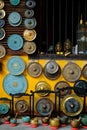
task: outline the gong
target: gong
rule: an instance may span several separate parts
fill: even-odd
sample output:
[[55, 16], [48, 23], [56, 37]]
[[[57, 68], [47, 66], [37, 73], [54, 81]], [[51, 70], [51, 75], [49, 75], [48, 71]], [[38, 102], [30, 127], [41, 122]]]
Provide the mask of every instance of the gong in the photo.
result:
[[34, 0], [27, 0], [26, 2], [26, 6], [30, 9], [34, 8], [36, 5], [36, 1]]
[[21, 57], [17, 56], [13, 56], [10, 58], [9, 59], [7, 63], [7, 67], [11, 74], [14, 75], [19, 75], [23, 73], [25, 69], [25, 63]]
[[34, 17], [32, 18], [27, 18], [24, 20], [24, 24], [25, 28], [30, 29], [34, 29], [36, 27], [37, 23], [36, 19]]
[[39, 77], [41, 75], [42, 71], [42, 67], [39, 63], [35, 62], [32, 62], [28, 64], [27, 69], [28, 74], [32, 77]]
[[6, 33], [4, 29], [5, 28], [0, 28], [0, 40], [3, 40], [6, 34]]
[[23, 37], [22, 39], [21, 35], [17, 34], [13, 34], [9, 36], [7, 40], [8, 47], [12, 50], [17, 50], [15, 51], [20, 50], [23, 46], [24, 42], [23, 41]]
[[52, 113], [54, 106], [53, 102], [49, 99], [47, 98], [43, 98], [39, 100], [38, 100], [36, 104], [36, 109], [39, 115], [43, 116], [47, 116]]
[[[35, 90], [38, 91], [50, 90], [51, 89], [49, 84], [48, 83], [44, 81], [42, 81], [38, 82], [35, 86]], [[37, 94], [42, 97], [49, 95], [48, 94], [50, 93], [46, 92], [42, 92]]]
[[9, 110], [9, 108], [7, 104], [0, 104], [0, 114], [7, 114]]
[[7, 75], [6, 75], [3, 81], [3, 86], [6, 93], [10, 94], [14, 94], [25, 93], [25, 92], [27, 88], [27, 82], [26, 78], [22, 75], [18, 76], [14, 76], [14, 75], [9, 74]]
[[33, 54], [36, 50], [36, 46], [35, 42], [25, 42], [23, 48], [24, 52], [28, 54]]
[[44, 75], [49, 79], [55, 79], [59, 77], [60, 75], [60, 66], [54, 61], [52, 60], [48, 62], [47, 63], [44, 68]]
[[24, 14], [26, 18], [30, 18], [34, 16], [34, 10], [32, 9], [29, 9], [25, 10]]
[[0, 9], [1, 11], [2, 7], [3, 9], [5, 4], [3, 0], [0, 0]]
[[6, 50], [4, 46], [2, 45], [0, 45], [0, 58], [3, 58], [6, 54]]
[[0, 10], [0, 19], [3, 19], [4, 18], [6, 14], [5, 10], [1, 9]]
[[28, 109], [28, 103], [24, 100], [18, 100], [15, 105], [16, 110], [20, 113], [23, 113], [27, 111]]
[[62, 111], [68, 116], [75, 116], [79, 115], [82, 111], [83, 107], [83, 104], [81, 98], [77, 97], [79, 96], [73, 95], [69, 95], [65, 96], [62, 102]]
[[85, 64], [82, 69], [82, 75], [86, 80], [87, 78], [87, 64]]
[[[70, 86], [67, 82], [63, 81], [59, 81], [61, 82], [57, 82], [55, 86], [54, 90], [59, 93], [60, 90], [60, 96], [61, 97], [63, 97], [71, 93], [71, 90], [66, 88]], [[64, 88], [64, 90], [61, 90], [62, 89]], [[57, 93], [57, 95], [58, 95], [58, 94]]]
[[87, 82], [84, 80], [79, 80], [75, 82], [74, 85], [74, 92], [79, 96], [83, 96], [87, 95]]
[[25, 29], [23, 33], [23, 36], [26, 41], [31, 41], [35, 40], [36, 36], [37, 35], [35, 30], [33, 29], [30, 30], [26, 29]]
[[71, 62], [67, 63], [64, 67], [62, 71], [62, 74], [65, 79], [66, 80], [70, 82], [74, 82], [78, 80], [80, 78], [81, 74], [81, 70], [79, 66], [75, 63]]

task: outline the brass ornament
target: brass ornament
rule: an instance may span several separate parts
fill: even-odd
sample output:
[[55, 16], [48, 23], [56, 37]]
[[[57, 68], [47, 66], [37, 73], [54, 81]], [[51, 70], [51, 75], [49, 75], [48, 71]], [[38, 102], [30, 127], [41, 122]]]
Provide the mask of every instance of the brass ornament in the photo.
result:
[[71, 62], [68, 62], [64, 67], [62, 70], [62, 74], [65, 79], [66, 80], [70, 82], [74, 82], [78, 80], [80, 78], [81, 74], [81, 70], [79, 66], [75, 63]]
[[[37, 91], [50, 90], [51, 89], [49, 84], [48, 83], [44, 81], [41, 81], [37, 83], [35, 87], [36, 92]], [[42, 97], [49, 95], [48, 94], [50, 93], [46, 92], [42, 92], [37, 94]]]
[[83, 103], [81, 99], [82, 98], [77, 97], [79, 96], [73, 95], [69, 95], [65, 96], [62, 102], [62, 110], [67, 116], [71, 116], [71, 117], [79, 115], [81, 113], [83, 109]]
[[25, 31], [24, 29], [23, 36], [26, 41], [31, 41], [35, 40], [36, 36], [37, 35], [35, 30], [33, 29], [30, 30], [26, 29]]

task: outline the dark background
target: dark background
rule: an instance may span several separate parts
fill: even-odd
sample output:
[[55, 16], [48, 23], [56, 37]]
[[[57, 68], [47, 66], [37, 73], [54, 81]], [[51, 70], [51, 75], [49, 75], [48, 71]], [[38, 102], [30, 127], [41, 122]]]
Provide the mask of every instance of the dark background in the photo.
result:
[[[78, 25], [81, 18], [81, 13], [82, 15], [83, 22], [84, 24], [86, 20], [87, 22], [87, 1], [85, 0], [36, 0], [37, 5], [36, 6], [35, 11], [35, 15], [38, 23], [36, 28], [37, 30], [37, 37], [36, 41], [39, 49], [40, 51], [44, 51], [47, 52], [51, 44], [54, 48], [57, 42], [61, 42], [62, 44], [62, 46], [67, 38], [72, 42], [73, 46], [76, 45], [76, 35], [77, 25]], [[54, 49], [53, 52], [54, 54]]]

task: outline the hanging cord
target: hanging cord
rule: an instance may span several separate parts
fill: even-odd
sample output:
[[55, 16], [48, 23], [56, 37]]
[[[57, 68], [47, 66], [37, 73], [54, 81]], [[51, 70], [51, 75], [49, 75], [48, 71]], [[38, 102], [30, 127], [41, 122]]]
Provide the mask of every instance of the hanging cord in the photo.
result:
[[48, 8], [49, 10], [48, 4], [48, 0], [46, 0], [46, 50], [48, 51], [49, 44], [48, 43]]
[[66, 0], [65, 7], [65, 42], [67, 38], [67, 0]]
[[58, 33], [59, 37], [59, 41], [61, 44], [61, 0], [59, 0], [59, 35]]
[[53, 1], [53, 55], [54, 53], [54, 45], [55, 47], [54, 42], [54, 0]]

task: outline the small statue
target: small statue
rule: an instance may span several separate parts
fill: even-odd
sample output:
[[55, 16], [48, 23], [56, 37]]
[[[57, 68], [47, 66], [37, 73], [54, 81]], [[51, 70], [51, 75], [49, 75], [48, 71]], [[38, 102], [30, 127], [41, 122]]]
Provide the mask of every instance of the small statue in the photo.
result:
[[55, 47], [55, 50], [56, 54], [63, 54], [62, 49], [62, 44], [59, 42], [58, 42]]
[[64, 43], [64, 53], [66, 57], [68, 55], [71, 54], [72, 50], [72, 44], [68, 38]]

